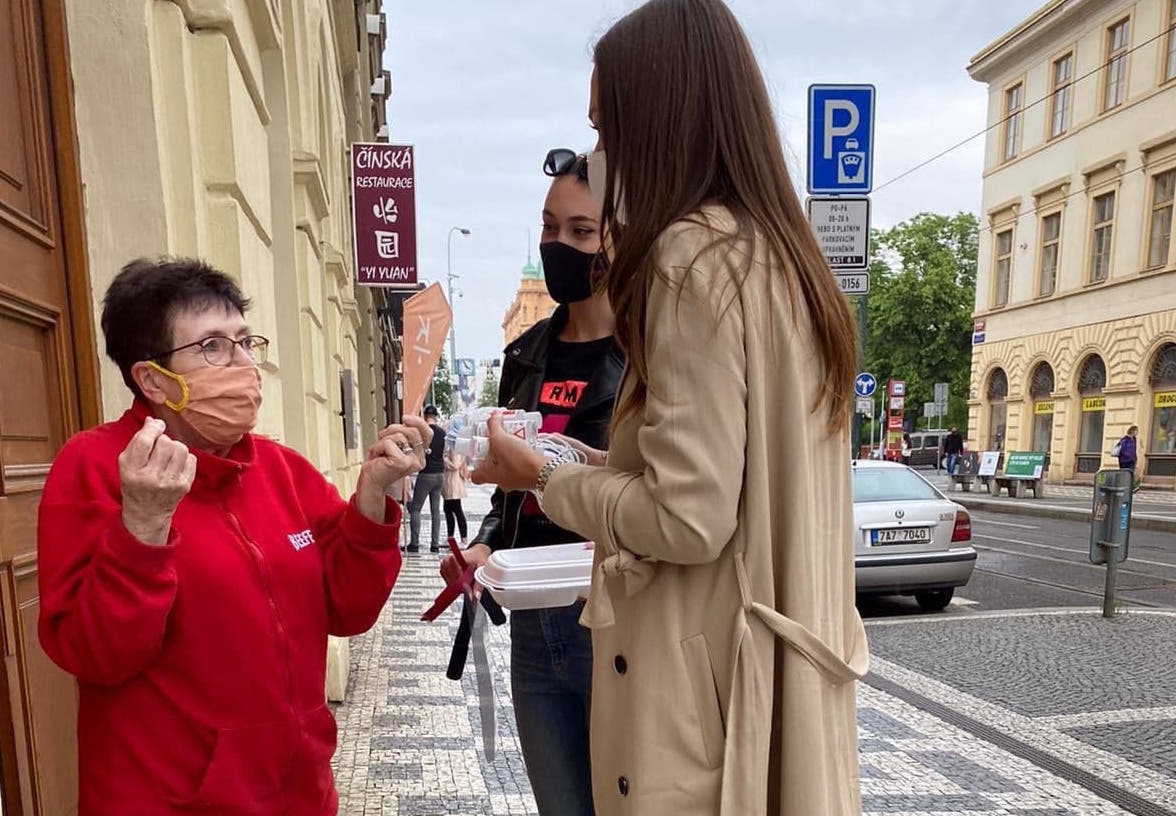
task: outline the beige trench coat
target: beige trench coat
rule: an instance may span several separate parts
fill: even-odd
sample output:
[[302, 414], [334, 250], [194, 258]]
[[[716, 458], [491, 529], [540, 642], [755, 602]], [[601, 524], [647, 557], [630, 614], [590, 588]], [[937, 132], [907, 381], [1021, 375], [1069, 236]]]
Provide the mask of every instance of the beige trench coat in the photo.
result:
[[[854, 682], [869, 668], [864, 628], [855, 608], [849, 449], [845, 435], [827, 436], [823, 414], [810, 412], [823, 373], [805, 321], [794, 318], [782, 276], [758, 260], [740, 291], [731, 286], [726, 265], [740, 263], [729, 248], [698, 255], [713, 237], [709, 228], [684, 220], [667, 229], [656, 250], [671, 283], [654, 282], [648, 305], [647, 349], [651, 391], [642, 416], [626, 419], [614, 430], [607, 467], [567, 466], [555, 471], [544, 494], [544, 509], [554, 521], [597, 542], [595, 574], [582, 622], [593, 629], [594, 667], [591, 743], [594, 796], [599, 816], [758, 816], [841, 816], [860, 813]], [[710, 208], [703, 215], [713, 226], [732, 228], [726, 210]]]
[[469, 475], [465, 457], [455, 453], [445, 453], [444, 458], [444, 470], [442, 492], [443, 500], [461, 500], [466, 498], [466, 481]]

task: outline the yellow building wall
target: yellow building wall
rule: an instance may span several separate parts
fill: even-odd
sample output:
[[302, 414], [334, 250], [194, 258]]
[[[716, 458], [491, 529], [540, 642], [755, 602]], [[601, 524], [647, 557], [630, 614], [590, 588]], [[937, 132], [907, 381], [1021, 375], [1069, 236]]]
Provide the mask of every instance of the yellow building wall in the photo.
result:
[[508, 309], [503, 323], [504, 337], [504, 346], [508, 345], [541, 320], [550, 316], [557, 305], [548, 293], [544, 281], [539, 279], [524, 278], [521, 282], [514, 301]]
[[[1004, 341], [980, 344], [974, 348], [968, 438], [973, 449], [982, 449], [986, 443], [992, 407], [986, 396], [989, 379], [997, 368], [1003, 368], [1009, 380], [1007, 437], [1005, 451], [1030, 450], [1034, 411], [1028, 381], [1039, 362], [1047, 362], [1053, 367], [1055, 380], [1050, 481], [1056, 483], [1076, 477], [1082, 401], [1076, 384], [1083, 364], [1093, 354], [1101, 355], [1107, 370], [1107, 384], [1102, 393], [1106, 400], [1102, 465], [1109, 468], [1118, 466], [1110, 451], [1131, 425], [1138, 425], [1142, 463], [1152, 431], [1154, 392], [1149, 381], [1153, 361], [1165, 344], [1176, 343], [1176, 309], [1102, 322], [1060, 331], [1044, 332]], [[1167, 277], [1176, 285], [1176, 274]]]

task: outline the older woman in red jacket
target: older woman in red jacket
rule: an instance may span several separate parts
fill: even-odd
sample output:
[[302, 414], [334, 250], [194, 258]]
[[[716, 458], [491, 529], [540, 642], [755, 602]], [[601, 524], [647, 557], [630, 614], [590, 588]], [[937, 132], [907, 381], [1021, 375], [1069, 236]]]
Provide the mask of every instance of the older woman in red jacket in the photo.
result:
[[261, 400], [260, 365], [266, 362], [269, 341], [253, 333], [244, 317], [248, 303], [232, 279], [198, 261], [133, 261], [117, 276], [106, 294], [102, 322], [108, 351], [135, 397], [131, 409], [114, 422], [80, 433], [64, 446], [46, 482], [39, 520], [42, 643], [49, 657], [79, 680], [80, 816], [205, 813], [322, 816], [337, 813], [337, 798], [329, 766], [337, 731], [324, 694], [327, 637], [361, 634], [375, 623], [400, 569], [399, 507], [385, 496], [385, 487], [423, 465], [423, 422], [388, 427], [367, 454], [353, 498], [345, 502], [312, 463], [291, 449], [253, 433]]

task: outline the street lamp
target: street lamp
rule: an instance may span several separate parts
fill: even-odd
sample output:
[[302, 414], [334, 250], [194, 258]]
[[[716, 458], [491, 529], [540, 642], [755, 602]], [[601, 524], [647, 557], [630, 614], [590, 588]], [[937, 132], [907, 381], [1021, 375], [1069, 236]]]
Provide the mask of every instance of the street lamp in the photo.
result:
[[[453, 281], [460, 276], [455, 276], [452, 271], [452, 240], [454, 233], [459, 233], [463, 236], [468, 236], [472, 233], [466, 228], [454, 226], [450, 229], [447, 240], [447, 278], [449, 299], [451, 310], [455, 307]], [[457, 376], [456, 361], [456, 314], [454, 313], [451, 321], [450, 344], [450, 378]]]

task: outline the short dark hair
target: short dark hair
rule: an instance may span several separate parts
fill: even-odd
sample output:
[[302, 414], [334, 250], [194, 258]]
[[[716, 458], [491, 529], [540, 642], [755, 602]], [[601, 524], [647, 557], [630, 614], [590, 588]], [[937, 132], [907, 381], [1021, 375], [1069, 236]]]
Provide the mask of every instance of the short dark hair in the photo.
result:
[[186, 258], [138, 258], [126, 264], [112, 282], [104, 297], [101, 323], [107, 354], [120, 369], [125, 383], [138, 396], [142, 396], [130, 373], [135, 363], [160, 358], [173, 347], [172, 323], [177, 313], [189, 309], [204, 311], [218, 307], [244, 314], [251, 304], [231, 277], [201, 260]]

